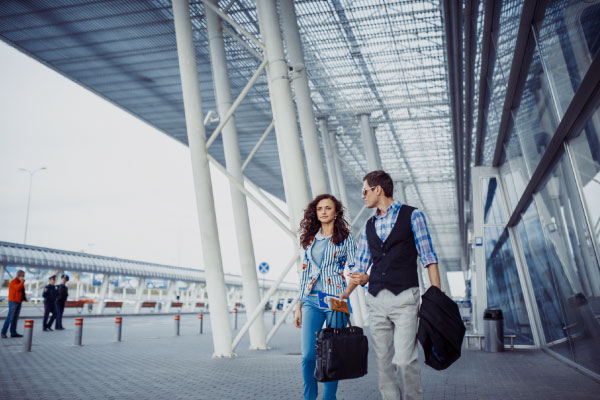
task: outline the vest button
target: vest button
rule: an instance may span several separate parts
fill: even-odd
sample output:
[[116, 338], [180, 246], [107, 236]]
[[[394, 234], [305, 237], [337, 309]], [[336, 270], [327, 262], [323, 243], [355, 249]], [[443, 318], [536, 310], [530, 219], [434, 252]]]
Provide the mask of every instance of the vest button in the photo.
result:
[[384, 258], [386, 255], [385, 251], [382, 255], [383, 255]]
[[385, 276], [387, 274], [384, 272], [383, 271], [382, 276]]

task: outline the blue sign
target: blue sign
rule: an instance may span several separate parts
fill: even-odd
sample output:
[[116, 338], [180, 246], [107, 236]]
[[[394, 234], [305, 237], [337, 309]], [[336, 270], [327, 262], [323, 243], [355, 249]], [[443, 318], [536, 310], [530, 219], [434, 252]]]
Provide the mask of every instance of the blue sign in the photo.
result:
[[265, 274], [269, 271], [269, 264], [265, 262], [261, 262], [258, 267], [260, 273]]

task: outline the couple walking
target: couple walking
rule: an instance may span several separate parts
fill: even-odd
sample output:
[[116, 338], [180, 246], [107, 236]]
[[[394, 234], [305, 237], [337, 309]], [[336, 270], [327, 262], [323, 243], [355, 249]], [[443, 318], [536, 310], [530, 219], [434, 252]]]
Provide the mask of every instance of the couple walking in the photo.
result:
[[[319, 305], [318, 297], [320, 292], [347, 298], [358, 285], [368, 285], [366, 301], [369, 312], [372, 341], [377, 361], [379, 388], [384, 399], [423, 399], [423, 393], [421, 387], [417, 348], [417, 316], [420, 298], [417, 265], [417, 256], [427, 269], [432, 284], [440, 288], [440, 282], [437, 261], [423, 213], [417, 209], [393, 199], [393, 181], [385, 171], [372, 171], [363, 178], [362, 198], [368, 208], [375, 208], [376, 212], [367, 222], [361, 233], [357, 246], [344, 215], [343, 205], [333, 196], [326, 193], [318, 196], [307, 206], [301, 225], [301, 245], [305, 249], [300, 282], [300, 298], [294, 321], [296, 326], [301, 329], [302, 351], [302, 371], [304, 383], [304, 399], [317, 399], [317, 382], [313, 377], [316, 359], [315, 351], [316, 335], [332, 311]], [[324, 383], [323, 400], [335, 399], [338, 381]], [[342, 318], [332, 322], [332, 327], [343, 327], [346, 321]], [[346, 266], [350, 271], [350, 280], [346, 282], [343, 272]]]

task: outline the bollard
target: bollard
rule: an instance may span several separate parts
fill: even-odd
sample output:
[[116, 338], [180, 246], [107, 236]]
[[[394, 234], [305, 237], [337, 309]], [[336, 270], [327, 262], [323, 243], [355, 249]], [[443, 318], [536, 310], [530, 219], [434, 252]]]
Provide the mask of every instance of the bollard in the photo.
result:
[[175, 335], [178, 336], [180, 335], [180, 315], [175, 315]]
[[31, 352], [32, 342], [33, 328], [34, 322], [33, 320], [25, 320], [24, 323], [25, 332], [24, 333], [24, 352]]
[[274, 310], [272, 311], [273, 319], [273, 325], [277, 324], [276, 323], [276, 311]]
[[75, 321], [75, 330], [74, 345], [77, 346], [81, 346], [82, 344], [82, 336], [83, 322], [83, 318], [76, 318]]
[[234, 317], [234, 330], [237, 330], [238, 326], [238, 310], [235, 306], [233, 309]]
[[201, 313], [198, 315], [199, 323], [199, 333], [202, 334], [203, 334], [203, 313]]
[[122, 317], [116, 317], [115, 322], [116, 331], [115, 332], [115, 341], [119, 342], [121, 341], [122, 327]]

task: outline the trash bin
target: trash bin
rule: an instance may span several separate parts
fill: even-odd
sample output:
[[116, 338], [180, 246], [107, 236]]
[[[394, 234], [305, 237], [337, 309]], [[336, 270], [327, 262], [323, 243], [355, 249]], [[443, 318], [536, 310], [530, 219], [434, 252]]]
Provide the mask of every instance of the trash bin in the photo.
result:
[[503, 316], [501, 309], [486, 309], [484, 312], [484, 350], [487, 352], [500, 352], [504, 350]]

